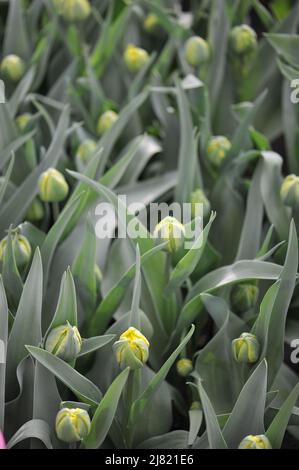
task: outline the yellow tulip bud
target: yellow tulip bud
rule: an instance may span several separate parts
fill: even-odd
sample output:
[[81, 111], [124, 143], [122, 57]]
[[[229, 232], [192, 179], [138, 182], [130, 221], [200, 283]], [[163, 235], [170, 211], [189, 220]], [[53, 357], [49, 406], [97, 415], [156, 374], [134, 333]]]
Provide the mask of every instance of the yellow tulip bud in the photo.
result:
[[250, 333], [242, 333], [240, 337], [232, 341], [232, 350], [234, 357], [237, 362], [252, 364], [257, 362], [259, 357], [260, 351], [259, 341], [256, 336]]
[[82, 344], [82, 340], [79, 332], [76, 326], [71, 326], [68, 321], [67, 324], [52, 329], [48, 335], [46, 339], [45, 345], [45, 349], [49, 352], [58, 357], [66, 362], [71, 362], [75, 360], [81, 349]]
[[44, 215], [44, 210], [43, 205], [39, 199], [37, 198], [36, 198], [31, 205], [28, 210], [26, 214], [26, 219], [30, 221], [34, 222], [42, 220], [42, 219]]
[[[31, 246], [28, 240], [25, 236], [21, 235], [18, 230], [12, 232], [11, 236], [12, 242], [12, 247], [17, 267], [20, 271], [26, 268], [31, 258], [32, 251]], [[0, 241], [0, 261], [3, 262], [7, 245], [7, 237], [6, 237]]]
[[159, 19], [157, 15], [153, 13], [149, 13], [146, 17], [143, 23], [144, 30], [149, 33], [155, 32], [154, 31], [159, 23]]
[[126, 49], [124, 53], [124, 60], [127, 66], [130, 71], [135, 73], [142, 69], [149, 60], [149, 56], [146, 50], [143, 49], [135, 46], [131, 44], [129, 44]]
[[32, 117], [30, 113], [25, 113], [20, 115], [14, 120], [19, 131], [23, 132], [27, 127], [30, 121], [31, 117]]
[[145, 336], [138, 330], [133, 327], [131, 327], [121, 335], [118, 341], [114, 343], [113, 347], [116, 357], [117, 362], [121, 368], [129, 367], [134, 370], [141, 368], [147, 362], [149, 354], [149, 343]]
[[83, 21], [87, 19], [91, 12], [91, 8], [89, 0], [53, 0], [54, 6], [58, 14], [62, 16], [66, 21], [71, 22], [78, 22]]
[[104, 112], [99, 118], [97, 126], [97, 133], [98, 135], [102, 135], [106, 133], [118, 119], [118, 114], [111, 110], [107, 110], [109, 111]]
[[51, 168], [46, 171], [42, 173], [39, 179], [39, 190], [40, 198], [45, 202], [58, 202], [64, 200], [67, 196], [69, 190], [68, 185], [64, 177], [60, 172], [53, 168]]
[[183, 359], [178, 360], [176, 364], [177, 373], [181, 376], [184, 377], [188, 376], [193, 370], [193, 365], [191, 360], [186, 358], [181, 358]]
[[178, 220], [173, 217], [168, 216], [161, 221], [155, 228], [153, 235], [154, 238], [159, 238], [164, 241], [168, 241], [167, 250], [172, 253], [178, 250], [182, 245], [184, 240], [185, 234], [185, 227]]
[[230, 37], [230, 42], [232, 51], [237, 55], [244, 55], [249, 53], [256, 49], [257, 45], [257, 36], [254, 30], [250, 26], [246, 25], [240, 25], [235, 27], [231, 30]]
[[91, 425], [90, 419], [88, 414], [85, 410], [78, 408], [72, 409], [66, 408], [62, 408], [58, 413], [56, 417], [56, 433], [58, 438], [63, 442], [72, 443], [80, 441], [87, 437], [90, 431]]
[[293, 174], [291, 174], [286, 177], [283, 182], [281, 187], [280, 194], [282, 200], [285, 205], [290, 207], [294, 209], [298, 209], [299, 207], [299, 177]]
[[205, 195], [205, 194], [202, 189], [197, 189], [197, 190], [191, 193], [191, 211], [192, 217], [196, 217], [197, 214], [196, 207], [197, 204], [202, 204], [203, 214], [202, 212], [203, 217], [207, 217], [209, 215], [211, 208], [210, 202], [209, 201]]
[[95, 151], [97, 144], [94, 140], [90, 139], [87, 139], [78, 147], [76, 155], [76, 159], [80, 161], [84, 166], [88, 164], [90, 158]]
[[247, 311], [255, 306], [258, 300], [259, 290], [257, 286], [253, 284], [247, 283], [243, 283], [234, 286], [231, 293], [231, 301], [233, 310], [237, 313], [242, 313]]
[[207, 62], [210, 57], [210, 51], [208, 43], [202, 38], [198, 36], [193, 36], [187, 40], [185, 47], [185, 56], [187, 61], [190, 66], [196, 67]]
[[272, 449], [271, 443], [270, 442], [268, 438], [264, 435], [255, 435], [257, 436], [252, 435], [248, 435], [243, 439], [239, 445], [238, 449]]
[[1, 67], [1, 71], [6, 78], [14, 82], [17, 82], [23, 77], [25, 69], [25, 65], [23, 61], [19, 56], [12, 54], [7, 56], [2, 60]]
[[222, 162], [231, 148], [231, 142], [224, 136], [216, 136], [212, 138], [211, 138], [208, 145], [207, 151], [208, 157], [210, 162], [215, 169], [219, 168]]

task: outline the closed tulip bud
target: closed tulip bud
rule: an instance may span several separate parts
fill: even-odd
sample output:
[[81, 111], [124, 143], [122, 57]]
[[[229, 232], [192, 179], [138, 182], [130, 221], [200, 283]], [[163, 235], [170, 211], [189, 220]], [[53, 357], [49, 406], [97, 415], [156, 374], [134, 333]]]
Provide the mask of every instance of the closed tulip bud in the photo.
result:
[[208, 158], [211, 164], [215, 169], [219, 168], [222, 162], [231, 148], [231, 142], [224, 136], [216, 136], [212, 138], [211, 138], [209, 142], [207, 150]]
[[182, 377], [186, 377], [191, 373], [193, 369], [193, 365], [191, 360], [186, 358], [181, 358], [183, 359], [178, 360], [176, 364], [176, 369], [178, 374]]
[[252, 435], [248, 435], [243, 439], [239, 445], [238, 449], [272, 449], [271, 443], [270, 442], [268, 438], [264, 435], [255, 435], [257, 436]]
[[2, 60], [1, 67], [1, 71], [6, 78], [14, 82], [17, 82], [23, 77], [25, 69], [25, 65], [23, 61], [19, 56], [12, 54], [7, 56]]
[[97, 133], [98, 135], [102, 135], [106, 133], [113, 125], [117, 120], [118, 118], [118, 114], [111, 110], [107, 110], [109, 111], [104, 112], [99, 118], [97, 126]]
[[2, 449], [6, 449], [5, 441], [2, 433], [1, 432], [0, 430], [0, 450]]
[[30, 113], [25, 113], [20, 115], [14, 120], [19, 131], [23, 132], [27, 127], [30, 121], [31, 117], [32, 117]]
[[89, 0], [54, 0], [53, 2], [57, 13], [62, 16], [66, 21], [71, 22], [78, 22], [83, 21], [87, 19], [91, 12], [91, 8]]
[[28, 210], [26, 214], [26, 219], [32, 222], [36, 222], [42, 220], [44, 215], [44, 209], [43, 205], [39, 199], [37, 198], [36, 198], [31, 205]]
[[66, 362], [71, 362], [75, 360], [79, 353], [81, 349], [82, 344], [82, 340], [79, 332], [76, 326], [71, 326], [68, 321], [67, 324], [52, 329], [48, 335], [45, 344], [45, 349], [49, 352]]
[[143, 23], [144, 30], [149, 33], [150, 33], [154, 32], [159, 23], [159, 19], [157, 15], [153, 13], [149, 13], [146, 17]]
[[176, 218], [168, 216], [161, 221], [155, 228], [153, 235], [154, 238], [159, 238], [164, 241], [168, 241], [167, 250], [172, 253], [176, 252], [182, 245], [184, 240], [185, 234], [185, 228]]
[[78, 408], [73, 409], [67, 408], [62, 408], [58, 413], [56, 417], [56, 432], [57, 436], [61, 441], [69, 443], [74, 443], [82, 440], [87, 437], [90, 431], [91, 425], [90, 418], [86, 410]]
[[282, 200], [285, 205], [290, 207], [294, 209], [298, 209], [299, 207], [299, 177], [293, 174], [291, 174], [286, 177], [283, 182], [281, 187], [280, 194]]
[[255, 50], [257, 46], [257, 36], [254, 30], [250, 26], [246, 25], [235, 26], [231, 31], [230, 36], [230, 42], [232, 51], [237, 55], [245, 55]]
[[[26, 268], [31, 258], [32, 251], [31, 246], [27, 238], [20, 234], [17, 230], [12, 232], [11, 236], [12, 242], [12, 247], [17, 267], [21, 271]], [[3, 262], [7, 245], [7, 236], [0, 243], [0, 261]]]
[[204, 193], [201, 189], [197, 189], [197, 190], [191, 193], [191, 211], [192, 217], [196, 217], [198, 212], [196, 209], [197, 208], [197, 204], [202, 204], [202, 213], [203, 217], [207, 217], [209, 215], [211, 208], [209, 200], [207, 198]]
[[124, 60], [128, 69], [132, 72], [135, 73], [142, 69], [149, 60], [149, 56], [146, 50], [143, 49], [135, 46], [133, 44], [129, 44], [126, 49], [124, 53]]
[[90, 158], [95, 151], [97, 144], [94, 140], [90, 139], [87, 139], [78, 147], [76, 155], [76, 159], [81, 162], [84, 166], [88, 164]]
[[113, 347], [116, 357], [117, 362], [121, 368], [129, 367], [134, 370], [141, 368], [147, 362], [149, 353], [149, 343], [145, 336], [138, 330], [133, 327], [131, 327], [121, 335], [118, 341], [114, 343]]
[[53, 168], [51, 168], [46, 171], [42, 173], [39, 179], [39, 190], [40, 198], [45, 202], [59, 202], [65, 199], [67, 196], [69, 189], [68, 185], [64, 177], [60, 172]]
[[258, 299], [259, 291], [258, 287], [252, 284], [245, 283], [243, 284], [239, 284], [234, 286], [232, 290], [231, 297], [231, 301], [233, 309], [236, 313], [243, 313], [254, 307], [256, 304]]
[[210, 57], [210, 49], [208, 43], [202, 38], [198, 36], [193, 36], [186, 41], [185, 48], [185, 54], [186, 60], [190, 66], [196, 67], [207, 62]]
[[256, 363], [258, 361], [260, 350], [259, 342], [255, 335], [248, 333], [242, 333], [240, 337], [232, 341], [232, 350], [234, 357], [237, 362], [252, 364]]

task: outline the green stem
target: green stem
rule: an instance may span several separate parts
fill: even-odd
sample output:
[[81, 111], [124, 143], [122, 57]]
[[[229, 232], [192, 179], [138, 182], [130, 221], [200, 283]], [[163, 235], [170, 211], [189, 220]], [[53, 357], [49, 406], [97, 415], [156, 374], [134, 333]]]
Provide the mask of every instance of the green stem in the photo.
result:
[[128, 379], [124, 396], [125, 403], [124, 425], [126, 442], [128, 448], [132, 448], [133, 441], [134, 437], [134, 429], [130, 422], [130, 417], [131, 413], [132, 405], [140, 393], [141, 381], [141, 369], [134, 370], [130, 371]]
[[56, 222], [58, 218], [60, 213], [59, 204], [58, 202], [53, 202], [52, 205], [53, 216], [54, 222]]
[[[163, 325], [165, 329], [166, 332], [170, 334], [173, 330], [174, 323], [173, 310], [175, 307], [176, 301], [175, 297], [175, 293], [171, 293], [168, 297], [164, 296], [165, 302], [165, 312], [163, 316]], [[166, 286], [168, 283], [170, 278], [172, 265], [172, 254], [170, 253], [166, 253], [165, 270], [165, 276]]]

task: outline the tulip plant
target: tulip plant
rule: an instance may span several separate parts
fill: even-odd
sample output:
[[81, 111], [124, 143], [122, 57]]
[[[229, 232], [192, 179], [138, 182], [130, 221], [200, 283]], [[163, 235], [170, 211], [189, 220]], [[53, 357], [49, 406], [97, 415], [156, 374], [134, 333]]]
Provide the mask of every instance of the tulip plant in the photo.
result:
[[[267, 449], [299, 447], [299, 391], [298, 376], [299, 346], [298, 233], [299, 225], [299, 3], [291, 0], [188, 0], [2, 0], [0, 8], [0, 144], [0, 448], [111, 449]], [[152, 202], [191, 204], [191, 218], [187, 224], [170, 213], [151, 230], [148, 223]], [[110, 204], [106, 222], [115, 231], [112, 237], [100, 237], [97, 231], [100, 204]], [[195, 209], [202, 204], [202, 229], [191, 246], [184, 243], [189, 230], [199, 220]], [[138, 227], [138, 236], [119, 236], [123, 218], [110, 215], [125, 214], [127, 222]], [[147, 210], [131, 211], [130, 203], [142, 203]]]

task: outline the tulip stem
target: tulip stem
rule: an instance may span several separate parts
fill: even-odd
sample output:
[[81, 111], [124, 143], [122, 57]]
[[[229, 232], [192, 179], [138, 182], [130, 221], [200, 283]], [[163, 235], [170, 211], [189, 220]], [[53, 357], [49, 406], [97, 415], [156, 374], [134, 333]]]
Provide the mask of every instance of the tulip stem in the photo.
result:
[[126, 440], [128, 448], [131, 448], [133, 441], [133, 429], [130, 422], [130, 416], [133, 404], [135, 400], [139, 395], [141, 379], [141, 369], [134, 370], [136, 371], [131, 370], [129, 374], [127, 383], [126, 387], [125, 400], [125, 416], [124, 425], [126, 437]]
[[53, 216], [54, 222], [56, 222], [58, 218], [60, 213], [59, 204], [58, 202], [53, 202], [52, 205]]
[[[165, 296], [165, 305], [164, 326], [165, 330], [169, 333], [173, 331], [173, 313], [175, 298], [175, 294], [173, 293], [168, 294], [170, 295]], [[172, 265], [172, 254], [170, 253], [166, 253], [165, 268], [165, 275], [166, 285], [168, 284], [170, 277]]]

